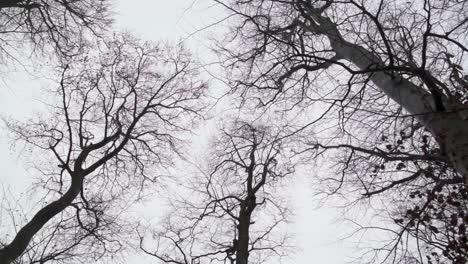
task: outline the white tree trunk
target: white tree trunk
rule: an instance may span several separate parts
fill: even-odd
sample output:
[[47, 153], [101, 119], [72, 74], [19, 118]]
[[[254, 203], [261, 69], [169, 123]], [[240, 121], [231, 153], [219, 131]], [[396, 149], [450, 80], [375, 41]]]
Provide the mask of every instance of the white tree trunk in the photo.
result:
[[[389, 97], [418, 119], [424, 126], [437, 140], [441, 148], [446, 154], [453, 167], [464, 177], [466, 186], [468, 186], [468, 120], [465, 119], [462, 112], [440, 112], [436, 111], [435, 103], [432, 95], [427, 91], [396, 74], [392, 74], [382, 71], [377, 71], [370, 74], [370, 80]], [[348, 42], [342, 37], [335, 24], [329, 19], [323, 16], [316, 10], [308, 10], [310, 16], [315, 20], [308, 25], [301, 25], [306, 29], [316, 33], [320, 33], [328, 37], [331, 46], [339, 58], [348, 61], [364, 71], [372, 67], [381, 67], [385, 66], [380, 58], [364, 48], [358, 45]], [[443, 103], [447, 109], [457, 109], [457, 106], [452, 106], [447, 98], [441, 98]]]

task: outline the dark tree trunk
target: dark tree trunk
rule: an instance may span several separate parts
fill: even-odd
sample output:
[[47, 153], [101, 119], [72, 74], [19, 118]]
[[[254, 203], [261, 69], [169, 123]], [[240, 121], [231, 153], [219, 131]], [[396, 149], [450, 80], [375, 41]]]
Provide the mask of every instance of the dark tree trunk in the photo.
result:
[[57, 200], [49, 204], [37, 212], [34, 216], [17, 234], [11, 243], [0, 249], [0, 264], [9, 264], [22, 255], [34, 235], [38, 233], [41, 228], [50, 220], [70, 205], [80, 192], [82, 184], [83, 178], [82, 174], [73, 174], [72, 179], [71, 186], [64, 195]]
[[[250, 239], [249, 235], [249, 231], [251, 223], [251, 216], [253, 211], [256, 206], [256, 199], [254, 194], [249, 194], [245, 200], [241, 203], [241, 207], [239, 215], [238, 236], [238, 240], [236, 252], [236, 264], [248, 264], [249, 254], [249, 243]], [[252, 192], [254, 190], [249, 190]]]
[[238, 229], [238, 242], [236, 254], [236, 264], [248, 264], [249, 248], [249, 237], [250, 219], [250, 215], [242, 215], [242, 212], [239, 218], [240, 219]]

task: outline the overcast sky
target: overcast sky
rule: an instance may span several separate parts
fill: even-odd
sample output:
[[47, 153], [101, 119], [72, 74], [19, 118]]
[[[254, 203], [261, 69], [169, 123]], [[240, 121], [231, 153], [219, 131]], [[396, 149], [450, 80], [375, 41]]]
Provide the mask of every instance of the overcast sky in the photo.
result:
[[[206, 47], [209, 43], [205, 38], [214, 28], [203, 30], [196, 34], [193, 33], [209, 25], [222, 16], [221, 9], [211, 5], [209, 0], [196, 1], [188, 0], [125, 0], [116, 0], [117, 25], [119, 29], [135, 32], [141, 38], [151, 40], [165, 40], [176, 41], [183, 39], [187, 41], [187, 47], [199, 54], [199, 58], [207, 62], [212, 59]], [[334, 221], [338, 216], [338, 211], [331, 208], [314, 209], [317, 204], [313, 200], [312, 196], [313, 192], [307, 177], [313, 176], [309, 171], [297, 176], [289, 189], [289, 193], [293, 198], [292, 203], [295, 208], [296, 216], [292, 218], [294, 221], [291, 232], [295, 237], [298, 249], [296, 254], [292, 255], [290, 260], [284, 263], [313, 264], [338, 264], [345, 263], [345, 256], [352, 254], [353, 249], [338, 240], [344, 235], [340, 230], [344, 230]], [[22, 81], [8, 82], [7, 89], [1, 89], [0, 100], [0, 112], [8, 116], [13, 116], [21, 118], [31, 116], [40, 106], [36, 92], [30, 92], [38, 90], [41, 82], [32, 77], [9, 78]], [[17, 159], [17, 154], [10, 152], [10, 144], [3, 133], [0, 139], [0, 155], [3, 165], [0, 180], [16, 192], [20, 191], [31, 182], [31, 175], [24, 169], [25, 163]], [[131, 257], [127, 263], [154, 263]], [[214, 85], [222, 85], [215, 82]]]
[[[212, 1], [206, 0], [195, 1], [191, 0], [173, 0], [169, 1], [157, 0], [139, 0], [127, 1], [119, 0], [117, 7], [118, 16], [117, 23], [118, 27], [134, 32], [146, 39], [157, 40], [169, 40], [176, 41], [180, 39], [186, 40], [189, 48], [202, 56], [197, 56], [205, 62], [209, 62], [209, 52], [206, 47], [211, 44], [205, 38], [212, 35], [213, 31], [220, 30], [209, 26], [223, 17], [222, 9], [212, 4]], [[335, 220], [339, 215], [337, 210], [323, 208], [319, 210], [315, 209], [316, 204], [313, 200], [312, 187], [307, 179], [312, 173], [305, 175], [298, 175], [297, 179], [291, 186], [290, 194], [295, 194], [293, 204], [297, 208], [293, 226], [297, 241], [298, 251], [296, 255], [292, 257], [291, 263], [306, 264], [312, 263], [321, 264], [337, 264], [345, 263], [345, 256], [352, 254], [352, 249], [345, 247], [344, 243], [339, 242], [340, 238], [345, 235], [339, 233], [340, 228]], [[222, 85], [216, 82], [215, 85]]]

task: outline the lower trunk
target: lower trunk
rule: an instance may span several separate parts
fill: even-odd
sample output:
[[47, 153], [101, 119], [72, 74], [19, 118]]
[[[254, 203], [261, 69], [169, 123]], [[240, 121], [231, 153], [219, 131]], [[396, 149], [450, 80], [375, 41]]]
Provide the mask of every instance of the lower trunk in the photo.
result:
[[250, 220], [250, 216], [248, 215], [243, 215], [242, 212], [239, 218], [238, 233], [238, 241], [236, 253], [236, 264], [248, 264], [249, 250], [249, 234]]
[[452, 165], [457, 171], [461, 175], [464, 177], [465, 185], [468, 186], [468, 121], [461, 117], [459, 113], [442, 113], [435, 115], [431, 123], [427, 128], [436, 138], [441, 148], [445, 153]]
[[82, 175], [74, 175], [72, 178], [71, 186], [63, 196], [39, 210], [29, 222], [22, 228], [19, 231], [11, 243], [0, 249], [0, 264], [10, 264], [24, 253], [34, 235], [36, 235], [45, 224], [71, 204], [80, 192], [83, 178]]

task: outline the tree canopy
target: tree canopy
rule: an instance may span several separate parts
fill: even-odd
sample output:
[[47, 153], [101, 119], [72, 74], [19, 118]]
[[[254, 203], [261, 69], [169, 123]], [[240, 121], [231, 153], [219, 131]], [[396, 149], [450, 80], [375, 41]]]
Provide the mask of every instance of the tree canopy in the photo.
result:
[[[208, 0], [223, 11], [223, 18], [211, 26], [223, 33], [209, 40], [220, 59], [219, 73], [209, 72], [208, 67], [195, 60], [184, 42], [174, 43], [143, 41], [127, 33], [113, 33], [111, 2], [107, 0], [9, 0], [0, 3], [0, 62], [6, 68], [8, 59], [26, 51], [40, 57], [53, 55], [54, 72], [49, 72], [52, 86], [44, 89], [51, 97], [40, 117], [22, 122], [4, 116], [5, 126], [14, 142], [32, 162], [36, 176], [35, 190], [41, 198], [33, 213], [19, 213], [13, 204], [0, 206], [0, 222], [11, 224], [8, 234], [0, 236], [0, 264], [21, 263], [43, 263], [124, 262], [129, 252], [135, 252], [159, 263], [234, 263], [238, 264], [280, 262], [296, 248], [289, 229], [294, 208], [281, 188], [301, 173], [313, 179], [316, 196], [309, 201], [365, 216], [346, 219], [354, 237], [360, 239], [359, 263], [468, 263], [468, 81], [467, 68], [468, 4], [459, 0], [380, 1], [362, 0]], [[162, 208], [143, 203], [161, 193], [166, 197], [168, 213], [158, 221], [148, 223], [133, 214], [132, 208], [138, 204], [159, 212]], [[212, 134], [197, 143], [195, 135], [199, 127], [210, 127]], [[201, 155], [195, 152], [196, 145], [202, 147]]]

